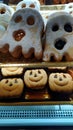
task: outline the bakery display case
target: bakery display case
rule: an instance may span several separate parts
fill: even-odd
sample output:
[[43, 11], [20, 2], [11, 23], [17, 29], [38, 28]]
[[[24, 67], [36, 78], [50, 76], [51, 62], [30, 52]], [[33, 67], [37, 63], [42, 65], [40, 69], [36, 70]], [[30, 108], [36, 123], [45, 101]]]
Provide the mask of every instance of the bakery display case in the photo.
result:
[[[9, 3], [10, 7], [13, 8], [11, 15], [9, 15], [11, 18], [6, 27], [6, 31], [2, 33], [0, 41], [0, 126], [72, 126], [73, 124], [73, 57], [72, 53], [73, 55], [72, 49], [73, 51], [72, 39], [73, 41], [72, 34], [73, 17], [72, 14], [72, 6], [71, 8], [69, 7], [73, 4], [71, 3], [67, 4], [51, 5], [46, 5], [42, 4], [40, 8], [37, 6], [38, 11], [30, 9], [20, 9], [24, 7], [20, 6], [13, 5]], [[52, 26], [54, 21], [55, 22], [54, 26], [52, 28], [52, 35], [50, 32], [51, 24]], [[40, 45], [38, 41], [43, 42], [42, 46], [42, 50]], [[60, 30], [62, 30], [62, 32], [58, 33], [59, 27], [60, 25]], [[2, 15], [4, 12], [4, 7], [1, 11]], [[54, 37], [58, 37], [57, 41]], [[26, 21], [27, 22], [29, 26], [26, 25]], [[46, 31], [43, 31], [43, 24], [44, 26], [44, 30]], [[50, 44], [50, 42], [52, 44], [52, 48]], [[61, 13], [59, 14], [57, 16], [57, 13]], [[43, 54], [43, 50], [44, 52], [44, 57]], [[40, 9], [40, 13], [38, 12]], [[44, 47], [44, 43], [45, 41], [45, 45]], [[67, 51], [67, 47], [69, 47], [68, 49]], [[47, 53], [47, 49], [48, 47], [48, 51]], [[48, 42], [49, 46], [47, 44]], [[54, 16], [52, 15], [55, 14]], [[53, 16], [52, 18], [50, 17]], [[47, 34], [50, 33], [49, 35]], [[51, 38], [48, 37], [50, 36]], [[53, 53], [54, 50], [54, 55]]]

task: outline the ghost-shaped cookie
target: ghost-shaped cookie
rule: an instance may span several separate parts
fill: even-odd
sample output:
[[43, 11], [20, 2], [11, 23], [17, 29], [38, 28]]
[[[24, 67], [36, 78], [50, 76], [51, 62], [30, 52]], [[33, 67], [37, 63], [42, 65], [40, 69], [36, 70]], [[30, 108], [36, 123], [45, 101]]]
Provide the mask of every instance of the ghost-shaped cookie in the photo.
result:
[[54, 14], [50, 15], [46, 25], [45, 38], [45, 44], [43, 56], [43, 61], [50, 61], [51, 59], [52, 56], [55, 61], [62, 61], [60, 60], [65, 59], [67, 61], [72, 61], [73, 59], [73, 18], [69, 13], [65, 12], [55, 12], [57, 13], [52, 13]]
[[24, 58], [30, 58], [33, 53], [34, 55], [37, 59], [41, 59], [42, 57], [42, 42], [41, 42], [43, 30], [44, 28], [44, 24], [43, 19], [39, 12], [36, 10], [28, 8], [24, 8], [26, 9], [23, 9], [16, 11], [11, 20], [8, 26], [7, 31], [3, 37], [0, 41], [0, 51], [4, 52], [2, 53], [7, 53], [5, 52], [9, 51], [13, 57], [19, 57], [21, 53], [23, 54]]
[[11, 7], [5, 4], [1, 3], [0, 4], [0, 39], [2, 37], [6, 30], [12, 16], [14, 12], [14, 9]]
[[20, 2], [19, 2], [16, 7], [16, 11], [17, 10], [24, 8], [32, 8], [37, 10], [40, 11], [40, 2], [37, 0], [24, 0]]
[[65, 9], [63, 9], [69, 13], [69, 14], [73, 15], [73, 2], [72, 2], [70, 3], [69, 3], [65, 5]]

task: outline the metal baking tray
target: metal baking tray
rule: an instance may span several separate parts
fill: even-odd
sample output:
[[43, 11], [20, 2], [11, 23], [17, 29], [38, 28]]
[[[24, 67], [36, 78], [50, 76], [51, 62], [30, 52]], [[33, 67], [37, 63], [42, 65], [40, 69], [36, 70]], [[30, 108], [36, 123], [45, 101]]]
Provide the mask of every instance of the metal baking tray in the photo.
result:
[[[19, 98], [14, 98], [10, 99], [12, 98], [5, 99], [1, 100], [3, 99], [0, 99], [0, 105], [5, 105], [3, 106], [8, 105], [51, 105], [66, 104], [73, 104], [73, 96], [72, 92], [70, 96], [70, 94], [68, 95], [62, 94], [60, 95], [58, 94], [54, 100], [54, 96], [53, 98], [51, 98], [49, 93], [48, 86], [45, 87], [45, 88], [41, 90], [37, 90], [27, 89], [27, 87], [25, 87], [25, 90], [23, 95]], [[49, 71], [48, 67], [62, 67], [60, 68], [64, 67], [62, 68], [66, 67], [66, 68], [68, 67], [73, 68], [73, 62], [38, 62], [40, 63], [35, 62], [35, 63], [33, 62], [31, 63], [0, 63], [0, 68], [13, 67], [22, 67], [26, 70], [25, 71], [29, 69], [41, 69], [39, 68], [45, 69], [45, 70], [47, 73], [47, 75]], [[57, 69], [56, 72], [65, 72], [67, 71]], [[52, 70], [52, 72], [50, 71], [51, 74], [54, 70]], [[60, 96], [63, 96], [61, 99]], [[21, 74], [20, 77], [21, 79]], [[58, 97], [59, 99], [56, 98]]]

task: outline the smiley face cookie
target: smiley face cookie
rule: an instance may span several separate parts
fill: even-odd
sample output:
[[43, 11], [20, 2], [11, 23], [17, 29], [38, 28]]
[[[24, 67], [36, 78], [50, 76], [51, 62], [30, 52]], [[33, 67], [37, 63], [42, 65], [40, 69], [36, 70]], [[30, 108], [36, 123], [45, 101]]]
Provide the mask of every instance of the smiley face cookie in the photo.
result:
[[13, 97], [13, 98], [16, 97], [22, 96], [21, 95], [23, 91], [23, 87], [24, 87], [22, 79], [18, 78], [19, 79], [15, 78], [12, 78], [14, 79], [4, 79], [0, 81], [0, 98]]
[[2, 75], [5, 76], [9, 76], [18, 75], [22, 74], [23, 70], [23, 68], [21, 67], [8, 67], [4, 68], [1, 68]]
[[51, 73], [49, 77], [49, 86], [52, 91], [57, 92], [62, 92], [69, 93], [73, 91], [73, 83], [72, 78], [69, 74], [65, 73]]
[[24, 75], [24, 81], [27, 87], [33, 89], [40, 89], [44, 88], [45, 84], [46, 86], [47, 80], [47, 75], [44, 69], [34, 69], [32, 70], [27, 70]]

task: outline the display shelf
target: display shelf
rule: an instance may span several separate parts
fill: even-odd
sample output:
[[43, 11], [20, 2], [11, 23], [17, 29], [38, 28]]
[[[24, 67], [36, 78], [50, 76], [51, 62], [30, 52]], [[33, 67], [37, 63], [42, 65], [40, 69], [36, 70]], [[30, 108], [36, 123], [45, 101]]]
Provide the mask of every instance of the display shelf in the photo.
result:
[[44, 11], [49, 10], [47, 11], [52, 10], [64, 10], [66, 5], [67, 4], [61, 4], [57, 5], [41, 5], [40, 9], [42, 10], [46, 10]]
[[5, 67], [18, 67], [31, 68], [38, 68], [42, 67], [40, 68], [53, 67], [73, 67], [73, 61], [71, 62], [39, 62], [25, 63], [0, 63], [0, 68]]
[[0, 102], [0, 106], [32, 106], [30, 105], [34, 106], [37, 105], [42, 106], [49, 105], [47, 106], [52, 105], [52, 106], [55, 105], [73, 105], [73, 101], [27, 101], [25, 102]]

